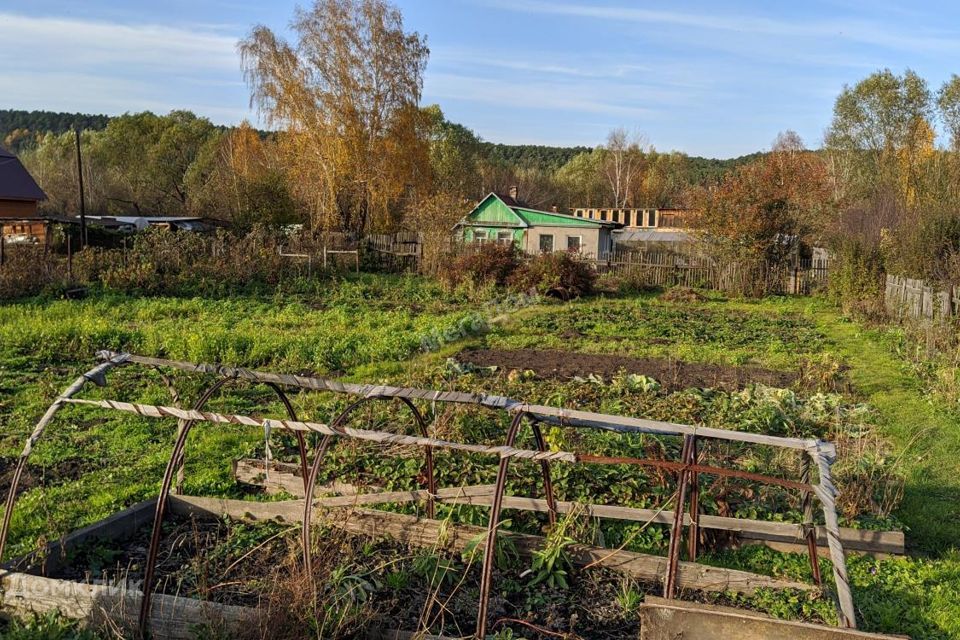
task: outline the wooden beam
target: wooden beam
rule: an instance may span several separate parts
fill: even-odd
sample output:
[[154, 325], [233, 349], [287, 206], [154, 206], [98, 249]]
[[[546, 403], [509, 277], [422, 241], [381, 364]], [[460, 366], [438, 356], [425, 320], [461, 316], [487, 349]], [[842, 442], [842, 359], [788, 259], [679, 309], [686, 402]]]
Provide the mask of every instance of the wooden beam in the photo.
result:
[[[796, 551], [806, 551], [806, 544], [802, 537], [802, 525], [782, 522], [764, 521], [706, 515], [699, 515], [698, 527], [739, 533], [740, 537], [749, 540], [776, 543], [780, 549], [787, 550], [789, 545], [796, 544]], [[872, 553], [901, 555], [905, 553], [903, 531], [877, 531], [840, 528], [840, 538], [845, 550]], [[586, 515], [593, 517], [665, 524], [672, 524], [673, 512], [604, 505], [581, 505]], [[506, 496], [503, 503], [504, 508], [542, 512], [548, 512], [546, 500], [521, 497]], [[491, 505], [492, 499], [484, 495], [445, 500], [456, 504]], [[570, 502], [557, 502], [557, 512], [567, 513], [578, 504]], [[818, 546], [827, 547], [825, 527], [817, 527]], [[684, 525], [690, 525], [690, 515], [684, 515]]]
[[[762, 543], [777, 550], [792, 552], [807, 552], [801, 524], [755, 520], [708, 515], [701, 515], [698, 523], [703, 528], [735, 532], [746, 543]], [[905, 551], [905, 537], [902, 531], [881, 531], [840, 528], [840, 538], [845, 550], [878, 555], [903, 555]], [[289, 463], [272, 474], [268, 482], [264, 477], [262, 461], [240, 460], [235, 464], [235, 475], [239, 481], [263, 487], [269, 492], [274, 492], [281, 484], [287, 492], [298, 497], [303, 496], [302, 483], [297, 465]], [[655, 523], [668, 525], [672, 523], [673, 512], [605, 505], [579, 505], [591, 517]], [[442, 502], [488, 506], [492, 503], [492, 492], [467, 492], [461, 494], [443, 495]], [[521, 510], [547, 512], [549, 507], [544, 499], [505, 496], [504, 507]], [[352, 503], [345, 501], [323, 502], [328, 507], [375, 503], [366, 499]], [[818, 545], [826, 553], [827, 542], [825, 528], [817, 527]], [[567, 513], [576, 505], [572, 502], [557, 502], [557, 508], [560, 513]], [[685, 515], [684, 525], [690, 525], [689, 515]], [[413, 501], [420, 497], [403, 501]], [[384, 499], [379, 502], [393, 501]]]
[[[337, 516], [324, 520], [328, 524], [337, 527], [351, 534], [393, 539], [417, 547], [440, 547], [455, 551], [462, 551], [486, 534], [486, 528], [463, 525], [402, 514], [356, 509], [345, 515], [338, 511]], [[730, 590], [750, 595], [757, 588], [812, 590], [814, 585], [773, 578], [752, 573], [680, 561], [678, 583], [681, 588], [713, 592]], [[303, 522], [303, 500], [263, 503], [185, 496], [170, 496], [170, 508], [175, 513], [220, 516], [266, 520], [279, 519], [286, 522]], [[567, 549], [575, 566], [601, 566], [611, 568], [646, 582], [658, 582], [664, 573], [667, 559], [663, 557], [573, 544]], [[523, 557], [528, 557], [545, 543], [543, 537], [504, 531], [502, 535], [508, 537]], [[324, 519], [321, 511], [317, 519]]]
[[88, 526], [75, 531], [60, 539], [50, 542], [43, 548], [5, 563], [3, 568], [37, 574], [47, 574], [56, 572], [65, 555], [64, 551], [72, 548], [90, 539], [121, 539], [134, 534], [139, 529], [153, 521], [156, 499], [141, 502]]
[[[56, 610], [68, 618], [82, 620], [95, 629], [116, 628], [135, 636], [142, 592], [119, 586], [80, 583], [18, 573], [8, 573], [0, 577], [3, 593], [2, 606], [5, 611], [21, 615], [40, 614]], [[187, 640], [197, 637], [199, 625], [206, 625], [215, 632], [219, 631], [229, 637], [253, 626], [258, 627], [258, 611], [252, 608], [224, 605], [183, 597], [155, 594], [153, 598], [150, 620], [151, 637], [161, 640]]]
[[[408, 491], [386, 492], [332, 497], [319, 499], [314, 502], [315, 507], [332, 508], [340, 508], [374, 504], [415, 502], [426, 499], [431, 494], [425, 490], [412, 490]], [[494, 489], [494, 485], [476, 485], [459, 488], [455, 487], [439, 489], [436, 495], [442, 500], [468, 499], [481, 496], [492, 496]]]

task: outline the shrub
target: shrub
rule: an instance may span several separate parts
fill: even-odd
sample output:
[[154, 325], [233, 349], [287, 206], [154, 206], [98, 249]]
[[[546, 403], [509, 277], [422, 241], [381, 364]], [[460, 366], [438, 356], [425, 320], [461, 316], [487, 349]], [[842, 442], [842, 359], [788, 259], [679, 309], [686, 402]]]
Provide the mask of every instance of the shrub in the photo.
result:
[[65, 282], [65, 266], [58, 263], [56, 257], [45, 253], [42, 247], [30, 246], [7, 246], [5, 250], [4, 263], [0, 268], [0, 299], [12, 299], [23, 296], [34, 295], [49, 287]]
[[473, 285], [481, 285], [492, 284], [498, 286], [505, 286], [517, 270], [521, 262], [520, 256], [513, 244], [506, 245], [498, 244], [483, 244], [474, 252], [463, 254], [453, 259], [449, 268], [442, 273], [442, 280], [453, 287], [467, 282]]
[[572, 253], [557, 252], [541, 254], [532, 259], [516, 272], [511, 280], [512, 285], [522, 290], [535, 289], [538, 293], [557, 297], [564, 300], [569, 300], [592, 292], [596, 279], [596, 273], [587, 263], [580, 260]]
[[827, 293], [832, 301], [840, 305], [844, 312], [875, 320], [884, 317], [884, 266], [880, 249], [855, 240], [834, 243]]

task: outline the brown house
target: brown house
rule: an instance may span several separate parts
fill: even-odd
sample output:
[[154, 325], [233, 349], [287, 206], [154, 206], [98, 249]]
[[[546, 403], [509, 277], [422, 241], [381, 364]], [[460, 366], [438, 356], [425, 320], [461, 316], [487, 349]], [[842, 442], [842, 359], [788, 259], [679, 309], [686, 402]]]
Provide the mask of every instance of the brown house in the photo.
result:
[[38, 242], [45, 240], [48, 223], [37, 214], [38, 201], [45, 200], [46, 196], [20, 161], [10, 152], [0, 146], [0, 224], [2, 224], [2, 237], [9, 241]]

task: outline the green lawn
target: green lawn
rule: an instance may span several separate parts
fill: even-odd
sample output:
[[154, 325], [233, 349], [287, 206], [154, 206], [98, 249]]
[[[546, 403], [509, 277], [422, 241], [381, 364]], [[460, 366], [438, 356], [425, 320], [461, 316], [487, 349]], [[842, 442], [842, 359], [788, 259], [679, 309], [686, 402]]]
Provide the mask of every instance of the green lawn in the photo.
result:
[[[870, 427], [890, 442], [890, 459], [881, 464], [900, 468], [906, 479], [903, 503], [893, 516], [905, 527], [912, 557], [883, 560], [851, 558], [850, 571], [864, 629], [935, 638], [960, 637], [960, 575], [958, 499], [960, 495], [960, 416], [924, 391], [923, 383], [899, 361], [883, 332], [864, 330], [819, 300], [775, 298], [759, 302], [727, 301], [717, 297], [698, 303], [665, 303], [652, 295], [543, 304], [517, 309], [485, 335], [477, 334], [474, 319], [502, 312], [416, 278], [366, 275], [332, 283], [322, 295], [291, 297], [239, 297], [227, 299], [135, 298], [97, 294], [80, 302], [32, 300], [0, 306], [0, 457], [13, 459], [42, 410], [71, 379], [91, 366], [95, 349], [106, 348], [198, 361], [217, 361], [278, 371], [342, 375], [350, 379], [496, 391], [528, 399], [676, 421], [701, 421], [722, 427], [815, 434]], [[33, 453], [36, 484], [22, 495], [13, 523], [9, 554], [20, 554], [52, 538], [156, 494], [174, 430], [170, 423], [66, 408]], [[795, 394], [727, 393], [693, 390], [669, 394], [634, 390], [623, 380], [612, 388], [576, 382], [531, 380], [450, 372], [445, 359], [466, 345], [496, 348], [551, 348], [796, 370], [817, 362], [847, 364], [851, 390], [840, 399], [799, 389]], [[238, 495], [228, 474], [231, 457], [262, 454], [262, 433], [203, 425], [193, 432], [188, 452], [187, 492], [202, 495]], [[617, 488], [616, 500], [639, 505], [655, 498], [619, 478], [611, 474], [558, 471], [560, 488], [570, 498], [589, 499], [594, 491]], [[753, 548], [710, 557], [711, 562], [807, 580], [806, 558]], [[167, 404], [168, 394], [156, 373], [130, 368], [112, 373], [107, 391], [92, 389], [84, 394]], [[212, 407], [239, 412], [280, 414], [280, 406], [263, 388], [242, 388], [215, 401]], [[751, 605], [787, 617], [828, 615], [820, 605], [762, 594]], [[444, 467], [444, 483], [489, 481], [492, 465], [469, 458]], [[294, 398], [302, 417], [327, 421], [344, 399], [303, 395]], [[387, 475], [391, 487], [410, 483], [409, 464], [371, 459], [367, 471]], [[634, 548], [662, 549], [662, 534], [610, 528], [608, 542], [629, 537]], [[494, 441], [504, 424], [473, 424], [463, 417], [459, 429]], [[205, 379], [181, 374], [176, 381], [185, 398], [195, 397]], [[517, 487], [535, 488], [535, 475], [518, 472]], [[758, 506], [783, 504], [783, 496], [768, 494]], [[422, 344], [439, 342], [439, 351], [422, 353]], [[552, 434], [557, 445], [570, 445], [562, 434]], [[621, 447], [649, 446], [649, 442], [624, 442]], [[517, 515], [514, 526], [523, 527], [526, 521]]]

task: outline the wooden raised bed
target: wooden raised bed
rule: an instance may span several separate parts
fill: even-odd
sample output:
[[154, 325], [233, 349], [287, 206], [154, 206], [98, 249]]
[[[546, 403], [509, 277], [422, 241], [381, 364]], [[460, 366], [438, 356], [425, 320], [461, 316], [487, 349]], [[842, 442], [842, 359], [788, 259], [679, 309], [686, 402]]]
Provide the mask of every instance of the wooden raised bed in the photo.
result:
[[[56, 570], [65, 551], [90, 539], [121, 540], [153, 520], [155, 500], [138, 504], [49, 545], [42, 553], [34, 553], [7, 564], [7, 573], [0, 577], [3, 592], [2, 609], [15, 614], [42, 613], [55, 610], [70, 618], [84, 620], [92, 625], [134, 632], [142, 593], [133, 587], [81, 583], [42, 576]], [[486, 528], [460, 525], [413, 516], [358, 508], [347, 509], [344, 503], [359, 496], [343, 496], [326, 500], [329, 508], [318, 510], [318, 517], [350, 534], [393, 539], [412, 546], [439, 547], [452, 551], [463, 551]], [[153, 638], [178, 640], [194, 637], [200, 626], [230, 634], [259, 628], [259, 612], [254, 608], [233, 606], [156, 593], [153, 598], [150, 627]], [[169, 511], [176, 515], [216, 518], [226, 515], [237, 520], [302, 522], [304, 501], [256, 502], [186, 496], [170, 496]], [[812, 585], [682, 561], [679, 570], [680, 588], [710, 592], [727, 591], [750, 593], [757, 588], [812, 590]], [[646, 583], [662, 579], [667, 558], [657, 556], [578, 545], [569, 548], [572, 561], [577, 566], [591, 565], [609, 567]], [[513, 542], [521, 558], [543, 545], [543, 537], [504, 532]], [[371, 638], [401, 638], [413, 636], [403, 632], [385, 630], [372, 632]], [[806, 625], [835, 634], [826, 637], [846, 637], [846, 631], [815, 625]], [[482, 494], [488, 487], [473, 487], [465, 493]], [[395, 492], [397, 499], [420, 492]], [[461, 490], [445, 490], [451, 497]], [[667, 601], [673, 606], [686, 606], [675, 601]], [[648, 634], [649, 638], [668, 637]], [[872, 637], [862, 634], [850, 637]]]
[[[758, 543], [781, 551], [807, 553], [807, 548], [801, 525], [783, 522], [764, 521], [705, 515], [699, 515], [699, 528], [721, 530], [736, 533], [741, 543]], [[270, 493], [283, 492], [299, 498], [304, 494], [302, 478], [297, 464], [270, 461], [267, 471], [262, 460], [240, 459], [233, 463], [234, 476], [238, 482], [259, 487]], [[840, 539], [846, 551], [863, 553], [882, 557], [905, 554], [905, 539], [902, 531], [879, 531], [845, 528], [840, 528]], [[674, 517], [673, 511], [634, 508], [605, 505], [585, 505], [585, 513], [592, 517], [605, 518], [671, 525]], [[442, 503], [490, 506], [493, 500], [492, 485], [487, 492], [481, 487], [466, 487], [451, 494], [440, 494]], [[549, 512], [547, 501], [540, 499], [506, 496], [502, 504], [505, 508], [541, 512]], [[393, 501], [380, 498], [374, 494], [323, 499], [318, 503], [327, 506], [348, 506]], [[340, 494], [357, 494], [356, 487], [340, 483], [318, 489]], [[818, 552], [825, 557], [829, 556], [825, 528], [817, 527]], [[397, 501], [408, 494], [410, 500], [422, 499], [423, 495], [413, 496], [414, 492], [397, 492], [393, 494], [378, 494], [384, 497], [390, 496]], [[556, 504], [558, 513], [565, 513], [574, 507], [574, 503], [560, 501]], [[684, 525], [690, 525], [690, 516], [685, 514]]]

